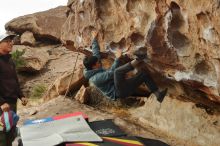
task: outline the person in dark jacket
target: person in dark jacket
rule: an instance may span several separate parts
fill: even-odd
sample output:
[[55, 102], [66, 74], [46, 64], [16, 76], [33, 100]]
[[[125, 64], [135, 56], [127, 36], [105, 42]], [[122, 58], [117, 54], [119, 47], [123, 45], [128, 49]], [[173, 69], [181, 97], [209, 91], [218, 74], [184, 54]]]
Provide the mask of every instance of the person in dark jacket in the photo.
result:
[[[17, 99], [20, 99], [23, 105], [26, 105], [28, 101], [23, 94], [20, 88], [17, 75], [16, 72], [15, 65], [13, 62], [9, 53], [12, 51], [13, 41], [13, 37], [14, 39], [15, 35], [7, 35], [1, 39], [0, 42], [0, 116], [4, 112], [14, 111], [16, 114], [17, 109], [16, 108], [17, 103]], [[14, 139], [15, 129], [15, 127], [10, 130], [10, 131], [6, 133], [7, 132], [0, 131], [0, 146], [11, 146]]]
[[167, 92], [167, 88], [162, 91], [161, 92], [153, 80], [149, 75], [142, 71], [138, 73], [133, 77], [128, 79], [126, 78], [126, 74], [130, 71], [134, 70], [137, 65], [141, 63], [145, 60], [147, 56], [146, 52], [143, 51], [143, 47], [140, 48], [138, 52], [137, 50], [134, 54], [138, 57], [125, 65], [120, 66], [119, 62], [120, 56], [121, 58], [122, 53], [121, 49], [118, 49], [115, 55], [116, 57], [113, 64], [110, 69], [106, 70], [102, 68], [100, 50], [98, 42], [96, 38], [97, 36], [97, 32], [93, 30], [92, 34], [93, 38], [92, 47], [93, 56], [86, 56], [83, 61], [83, 63], [85, 67], [84, 73], [84, 77], [91, 83], [95, 85], [98, 89], [100, 89], [102, 93], [112, 100], [116, 100], [118, 98], [125, 98], [133, 94], [138, 87], [143, 83], [145, 83], [151, 91], [153, 93], [156, 95], [157, 99], [160, 103], [162, 102]]

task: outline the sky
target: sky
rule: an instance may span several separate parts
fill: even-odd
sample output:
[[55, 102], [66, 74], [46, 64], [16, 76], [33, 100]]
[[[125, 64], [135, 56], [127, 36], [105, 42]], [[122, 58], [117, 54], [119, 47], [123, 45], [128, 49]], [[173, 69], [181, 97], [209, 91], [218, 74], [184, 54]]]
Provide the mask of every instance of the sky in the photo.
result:
[[0, 7], [0, 34], [4, 34], [5, 33], [5, 29], [4, 26], [6, 23], [14, 18], [25, 15], [46, 10], [57, 7], [57, 6], [66, 5], [67, 5], [68, 0], [1, 0]]

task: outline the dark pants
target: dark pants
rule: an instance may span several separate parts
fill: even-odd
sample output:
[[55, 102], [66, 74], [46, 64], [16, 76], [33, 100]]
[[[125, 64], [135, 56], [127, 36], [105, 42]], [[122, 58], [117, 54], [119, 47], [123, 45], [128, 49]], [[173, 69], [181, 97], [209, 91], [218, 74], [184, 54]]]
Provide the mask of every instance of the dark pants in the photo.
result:
[[122, 98], [124, 98], [132, 95], [139, 86], [143, 83], [145, 83], [152, 93], [158, 90], [158, 88], [156, 84], [153, 80], [151, 76], [148, 74], [144, 72], [140, 72], [135, 75], [134, 77], [127, 79], [126, 78], [126, 73], [134, 69], [131, 64], [132, 63], [128, 63], [124, 65], [117, 68], [114, 73], [114, 82], [117, 94], [117, 97]]
[[[7, 132], [4, 132], [0, 131], [0, 146], [12, 146], [12, 143], [16, 136], [16, 127], [13, 127], [10, 131], [6, 133]], [[14, 111], [15, 112], [17, 111], [16, 104], [8, 104], [10, 105], [10, 109]], [[2, 115], [2, 113], [0, 110], [0, 115]]]

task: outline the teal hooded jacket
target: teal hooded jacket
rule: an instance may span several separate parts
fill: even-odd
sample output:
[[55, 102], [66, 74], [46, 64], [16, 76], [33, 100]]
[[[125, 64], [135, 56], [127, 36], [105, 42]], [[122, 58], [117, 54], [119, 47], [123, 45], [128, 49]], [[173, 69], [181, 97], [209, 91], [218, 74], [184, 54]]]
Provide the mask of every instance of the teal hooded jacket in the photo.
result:
[[[89, 70], [85, 69], [84, 72], [84, 76], [90, 83], [94, 84], [97, 88], [101, 90], [101, 92], [109, 98], [109, 99], [116, 100], [117, 96], [116, 94], [116, 90], [114, 84], [114, 71], [119, 65], [119, 60], [117, 59], [116, 58], [113, 64], [110, 69], [104, 69], [101, 67], [97, 69]], [[100, 48], [97, 40], [95, 38], [92, 43], [92, 48], [93, 56], [96, 56], [100, 61], [101, 62]]]

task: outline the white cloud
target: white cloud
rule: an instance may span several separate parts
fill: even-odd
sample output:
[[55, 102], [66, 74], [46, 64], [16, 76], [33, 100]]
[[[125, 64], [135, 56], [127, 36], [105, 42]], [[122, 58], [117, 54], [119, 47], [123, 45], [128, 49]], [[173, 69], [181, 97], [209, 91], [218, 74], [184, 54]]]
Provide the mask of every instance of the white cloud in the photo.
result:
[[4, 26], [6, 23], [14, 18], [28, 14], [31, 14], [37, 12], [46, 10], [62, 5], [66, 5], [68, 0], [1, 0], [0, 9], [0, 34], [4, 33], [5, 31]]

